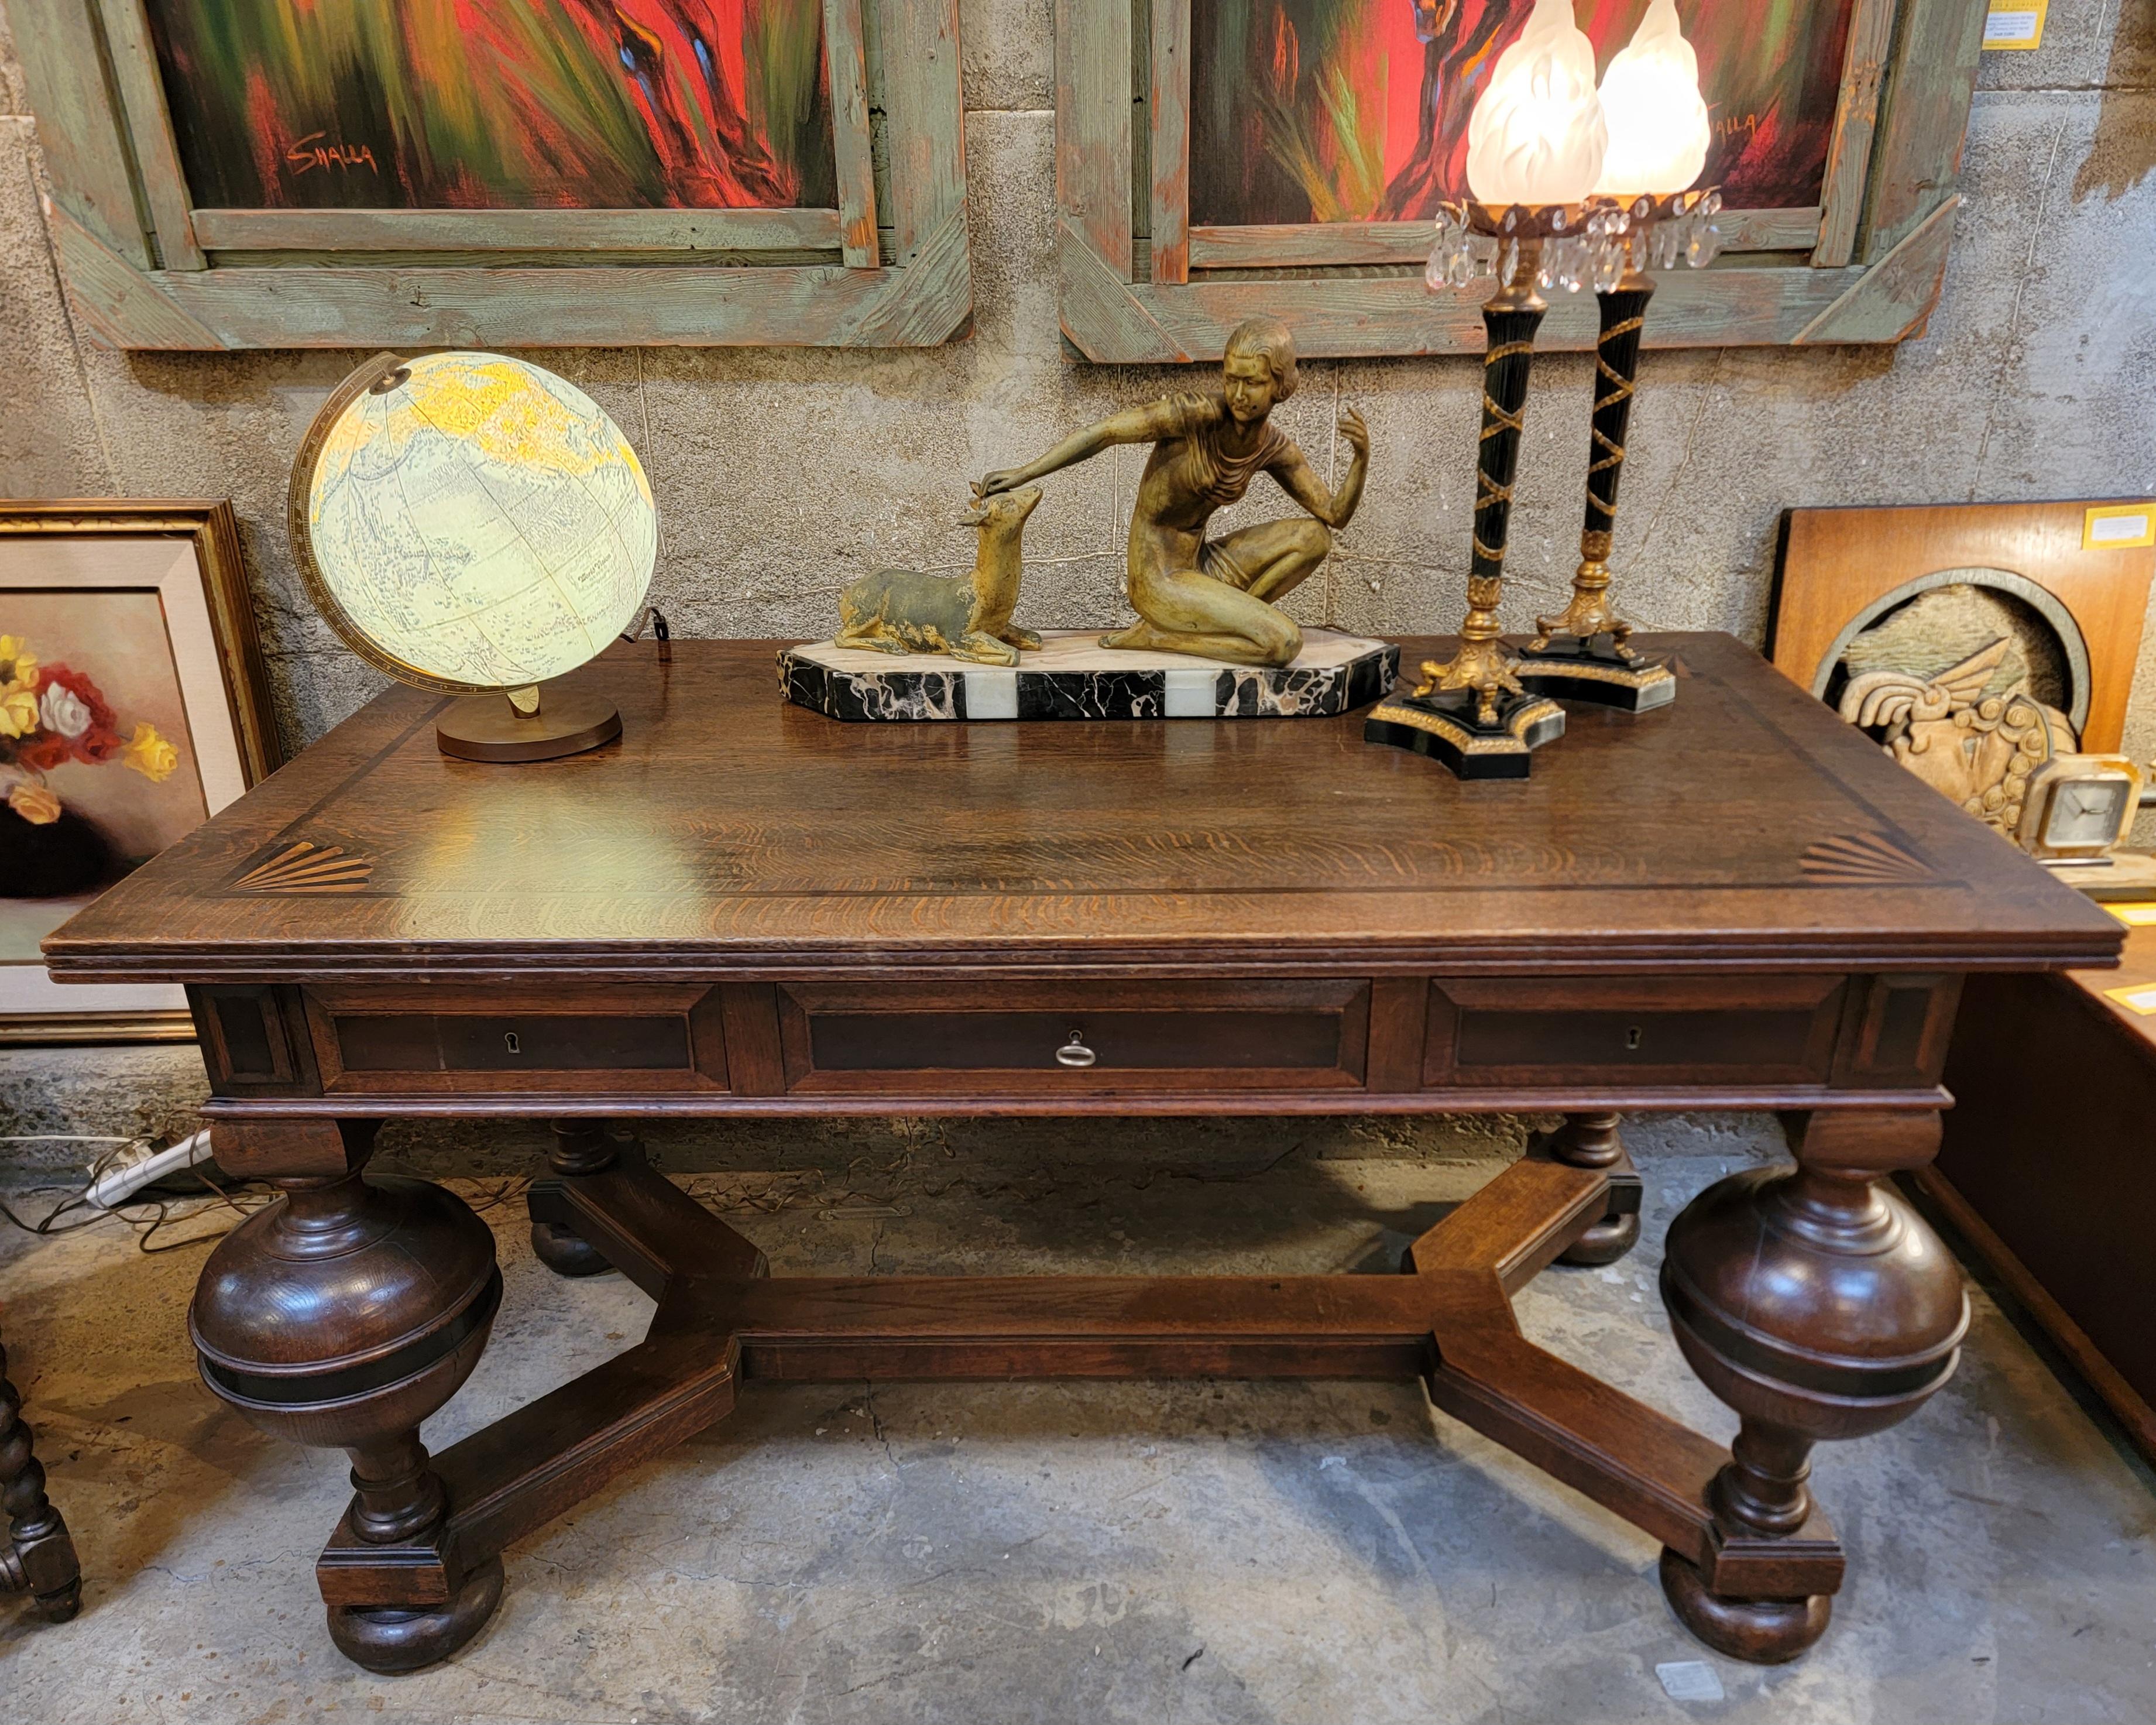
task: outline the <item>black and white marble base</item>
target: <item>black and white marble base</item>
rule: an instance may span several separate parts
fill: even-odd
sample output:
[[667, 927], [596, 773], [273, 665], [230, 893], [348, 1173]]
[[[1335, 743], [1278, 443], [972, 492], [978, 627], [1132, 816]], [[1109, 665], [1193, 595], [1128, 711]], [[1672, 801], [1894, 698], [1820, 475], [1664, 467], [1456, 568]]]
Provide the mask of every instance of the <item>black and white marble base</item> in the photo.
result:
[[778, 657], [781, 685], [788, 700], [838, 720], [853, 721], [1019, 720], [1336, 716], [1380, 699], [1398, 679], [1399, 649], [1384, 642], [1310, 629], [1298, 659], [1285, 668], [1255, 668], [1177, 655], [1103, 649], [1099, 631], [1044, 631], [1042, 648], [1023, 653], [1015, 669], [981, 665], [927, 654], [889, 655], [822, 643], [783, 649]]

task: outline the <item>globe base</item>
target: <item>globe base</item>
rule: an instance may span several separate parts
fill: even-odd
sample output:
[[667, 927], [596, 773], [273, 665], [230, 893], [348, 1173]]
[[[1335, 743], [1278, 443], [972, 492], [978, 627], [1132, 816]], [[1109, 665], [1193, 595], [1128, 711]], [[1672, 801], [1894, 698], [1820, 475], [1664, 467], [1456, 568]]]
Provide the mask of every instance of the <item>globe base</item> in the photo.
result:
[[558, 758], [595, 748], [619, 737], [623, 726], [616, 705], [600, 696], [547, 689], [538, 711], [529, 716], [519, 712], [504, 695], [477, 696], [459, 700], [445, 711], [437, 723], [437, 742], [441, 752], [458, 758], [492, 762], [530, 762]]

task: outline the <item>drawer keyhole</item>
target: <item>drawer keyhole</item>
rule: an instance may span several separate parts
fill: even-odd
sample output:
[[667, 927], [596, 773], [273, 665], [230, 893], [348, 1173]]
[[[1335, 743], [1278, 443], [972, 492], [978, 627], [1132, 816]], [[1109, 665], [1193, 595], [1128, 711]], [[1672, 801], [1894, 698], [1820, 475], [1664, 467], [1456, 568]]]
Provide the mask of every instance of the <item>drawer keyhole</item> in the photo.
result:
[[1637, 1050], [1641, 1047], [1643, 1034], [1642, 1027], [1634, 1026], [1627, 1029], [1625, 1046], [1628, 1051]]
[[1062, 1065], [1070, 1068], [1086, 1068], [1094, 1065], [1097, 1057], [1096, 1052], [1084, 1043], [1082, 1028], [1074, 1028], [1069, 1032], [1067, 1043], [1055, 1050], [1055, 1059]]
[[505, 1033], [505, 1045], [507, 1053], [512, 1055], [521, 1055], [521, 1043], [517, 1033], [511, 1031]]

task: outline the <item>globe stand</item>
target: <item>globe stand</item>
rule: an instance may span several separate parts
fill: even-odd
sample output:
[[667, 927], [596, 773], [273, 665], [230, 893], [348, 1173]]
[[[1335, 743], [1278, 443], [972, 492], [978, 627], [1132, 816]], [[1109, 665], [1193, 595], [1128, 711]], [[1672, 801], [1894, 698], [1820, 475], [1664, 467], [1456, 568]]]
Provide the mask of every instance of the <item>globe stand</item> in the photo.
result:
[[[648, 482], [614, 423], [565, 381], [503, 355], [445, 352], [408, 360], [386, 352], [375, 355], [341, 382], [311, 421], [294, 463], [287, 496], [287, 526], [295, 562], [308, 594], [334, 634], [376, 670], [420, 689], [459, 696], [437, 718], [437, 744], [445, 756], [485, 762], [520, 763], [557, 759], [597, 748], [621, 736], [621, 716], [613, 701], [554, 684], [501, 686], [495, 677], [566, 673], [560, 655], [469, 656], [426, 623], [448, 608], [467, 615], [506, 604], [512, 621], [524, 567], [514, 559], [468, 591], [453, 578], [474, 552], [459, 536], [492, 536], [515, 510], [481, 481], [480, 466], [524, 460], [494, 434], [529, 444], [535, 483], [560, 467], [549, 452], [583, 463], [594, 447], [613, 477], [606, 497], [585, 486], [593, 528], [632, 560], [575, 600], [557, 588], [526, 629], [557, 628], [563, 602], [591, 640], [604, 643], [631, 623], [631, 615], [613, 616], [633, 577], [639, 614], [650, 575], [644, 536], [656, 533]], [[408, 521], [397, 535], [373, 531], [370, 487], [403, 485], [399, 466], [381, 453], [424, 434], [440, 470], [428, 525]], [[326, 572], [316, 547], [316, 507], [356, 485], [362, 501], [340, 526], [335, 570]], [[403, 564], [425, 558], [424, 595], [391, 603], [386, 591], [418, 579]], [[354, 465], [361, 447], [376, 449], [376, 457]], [[423, 409], [437, 395], [435, 418]], [[624, 511], [637, 515], [631, 532]]]
[[539, 686], [458, 699], [443, 713], [437, 723], [437, 742], [441, 752], [454, 757], [490, 762], [530, 762], [559, 758], [591, 750], [618, 738], [623, 730], [618, 706], [604, 697], [579, 691], [555, 691], [542, 702]]

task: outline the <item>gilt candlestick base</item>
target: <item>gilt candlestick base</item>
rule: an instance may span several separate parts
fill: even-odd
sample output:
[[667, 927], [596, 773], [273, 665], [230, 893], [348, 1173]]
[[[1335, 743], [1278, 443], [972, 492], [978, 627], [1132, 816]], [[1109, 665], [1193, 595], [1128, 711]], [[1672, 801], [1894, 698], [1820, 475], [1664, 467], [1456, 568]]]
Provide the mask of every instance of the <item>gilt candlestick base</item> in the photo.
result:
[[1618, 614], [1609, 598], [1614, 522], [1645, 311], [1655, 290], [1651, 276], [1629, 266], [1610, 290], [1597, 291], [1599, 325], [1581, 555], [1567, 608], [1557, 616], [1537, 617], [1536, 636], [1522, 653], [1521, 677], [1525, 684], [1543, 694], [1638, 712], [1666, 705], [1675, 699], [1676, 681], [1664, 663], [1642, 659], [1628, 642], [1633, 625]]
[[1469, 212], [1478, 232], [1503, 236], [1502, 285], [1481, 310], [1486, 330], [1485, 384], [1466, 615], [1458, 653], [1450, 661], [1425, 663], [1414, 691], [1379, 704], [1365, 721], [1364, 740], [1403, 747], [1438, 761], [1464, 778], [1527, 778], [1531, 752], [1563, 734], [1565, 714], [1554, 701], [1524, 687], [1518, 658], [1500, 635], [1498, 616], [1509, 516], [1535, 336], [1548, 305], [1536, 290], [1545, 240], [1568, 220], [1566, 210], [1476, 206]]
[[1512, 649], [1495, 636], [1480, 641], [1465, 641], [1451, 661], [1423, 663], [1421, 681], [1410, 691], [1383, 702], [1365, 719], [1365, 740], [1403, 747], [1440, 762], [1462, 779], [1525, 778], [1529, 775], [1531, 752], [1563, 735], [1566, 716], [1554, 700], [1522, 688]]
[[1609, 600], [1613, 531], [1645, 311], [1656, 286], [1642, 264], [1672, 264], [1681, 250], [1694, 264], [1711, 260], [1716, 242], [1712, 218], [1719, 208], [1719, 195], [1710, 189], [1604, 203], [1590, 220], [1599, 323], [1584, 526], [1572, 594], [1563, 613], [1537, 619], [1537, 635], [1522, 653], [1519, 675], [1526, 686], [1544, 694], [1639, 712], [1668, 705], [1676, 698], [1676, 681], [1666, 664], [1642, 658], [1630, 644], [1632, 627]]
[[1644, 712], [1671, 704], [1676, 696], [1676, 679], [1665, 660], [1643, 659], [1626, 644], [1624, 637], [1607, 630], [1587, 635], [1553, 630], [1544, 645], [1531, 643], [1519, 650], [1517, 675], [1525, 688], [1553, 699], [1577, 701], [1632, 712]]
[[1505, 693], [1486, 708], [1477, 690], [1456, 691], [1398, 696], [1373, 708], [1365, 721], [1364, 740], [1402, 747], [1440, 762], [1463, 780], [1524, 779], [1529, 776], [1531, 752], [1563, 735], [1566, 714], [1553, 699], [1537, 695]]

